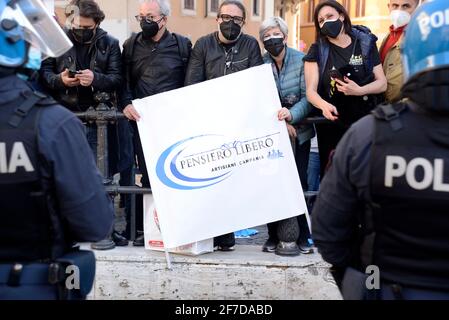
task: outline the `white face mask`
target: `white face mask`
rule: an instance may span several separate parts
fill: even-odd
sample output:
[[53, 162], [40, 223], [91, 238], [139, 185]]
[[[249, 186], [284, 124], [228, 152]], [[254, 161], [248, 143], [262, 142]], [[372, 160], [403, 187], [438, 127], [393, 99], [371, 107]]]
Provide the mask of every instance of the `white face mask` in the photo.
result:
[[411, 16], [408, 12], [401, 10], [392, 10], [390, 14], [390, 18], [392, 22], [394, 29], [405, 26], [406, 25], [410, 22], [411, 18]]

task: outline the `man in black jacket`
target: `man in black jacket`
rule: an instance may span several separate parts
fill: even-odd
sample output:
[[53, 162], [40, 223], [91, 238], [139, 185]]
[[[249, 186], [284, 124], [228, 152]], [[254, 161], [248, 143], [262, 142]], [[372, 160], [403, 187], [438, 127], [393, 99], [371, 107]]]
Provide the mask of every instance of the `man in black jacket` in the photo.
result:
[[71, 28], [65, 31], [74, 45], [70, 50], [60, 57], [46, 59], [43, 63], [41, 69], [41, 76], [44, 86], [50, 90], [58, 101], [73, 112], [84, 111], [89, 107], [95, 105], [93, 97], [96, 92], [105, 92], [114, 93], [120, 86], [122, 78], [121, 71], [120, 49], [118, 40], [109, 35], [99, 26], [105, 17], [103, 12], [93, 0], [73, 0], [70, 5], [78, 7], [80, 15], [71, 21]]
[[[69, 4], [78, 8], [80, 16], [67, 16], [72, 27], [65, 32], [74, 45], [70, 50], [60, 57], [46, 59], [42, 64], [40, 72], [42, 84], [60, 104], [74, 112], [86, 111], [91, 106], [95, 107], [94, 94], [101, 92], [107, 92], [114, 98], [116, 92], [120, 87], [122, 79], [121, 72], [121, 56], [119, 42], [99, 27], [105, 16], [103, 12], [94, 0], [74, 0]], [[126, 143], [126, 138], [130, 133], [127, 121], [122, 121], [117, 126], [110, 126], [108, 131], [109, 145], [109, 160], [118, 159], [118, 152], [124, 154], [128, 153], [124, 148], [132, 148], [131, 142]], [[97, 128], [95, 124], [86, 123], [86, 137], [96, 159], [97, 157]], [[123, 246], [129, 244], [125, 238], [114, 232], [113, 237], [116, 245]], [[120, 140], [120, 151], [116, 150], [118, 130], [121, 130]], [[127, 157], [127, 165], [120, 163], [121, 167], [132, 167], [132, 158]], [[109, 167], [114, 167], [112, 160]]]
[[[232, 0], [226, 0], [221, 3], [216, 20], [220, 31], [214, 32], [199, 39], [196, 43], [192, 53], [186, 75], [185, 84], [189, 85], [216, 78], [263, 64], [259, 46], [257, 41], [254, 37], [244, 34], [241, 29], [245, 23], [246, 15], [246, 9], [240, 1]], [[218, 250], [229, 251], [234, 249], [235, 239], [233, 232], [214, 239], [214, 245]]]
[[[141, 4], [139, 13], [136, 17], [143, 31], [132, 35], [125, 43], [122, 55], [123, 63], [123, 75], [127, 78], [120, 99], [120, 104], [126, 117], [130, 120], [134, 133], [134, 146], [142, 178], [141, 182], [143, 187], [151, 187], [147, 171], [143, 152], [136, 122], [140, 117], [132, 104], [132, 100], [142, 98], [163, 92], [180, 88], [184, 85], [185, 73], [192, 46], [190, 40], [182, 36], [167, 31], [167, 23], [170, 12], [170, 3], [166, 0], [146, 0]], [[139, 211], [136, 227], [139, 231], [143, 230], [143, 215]], [[142, 234], [134, 242], [135, 246], [144, 246], [144, 238]], [[127, 217], [127, 231], [129, 234], [129, 217]], [[140, 205], [142, 201], [138, 200]]]
[[193, 50], [186, 75], [185, 85], [189, 85], [216, 78], [263, 64], [259, 46], [257, 41], [254, 37], [244, 34], [241, 29], [245, 23], [246, 15], [246, 9], [240, 1], [225, 0], [221, 4], [218, 11], [217, 22], [220, 30], [199, 38]]
[[[60, 57], [47, 59], [43, 63], [41, 69], [41, 80], [43, 84], [52, 94], [57, 101], [70, 110], [76, 112], [85, 111], [91, 106], [95, 106], [94, 93], [102, 92], [114, 93], [121, 85], [121, 60], [120, 49], [118, 40], [110, 36], [98, 26], [106, 17], [94, 0], [74, 0], [70, 4], [78, 7], [80, 16], [71, 21], [71, 29], [66, 31], [68, 36], [74, 45], [69, 51]], [[95, 155], [96, 153], [96, 125], [87, 125], [87, 137]]]

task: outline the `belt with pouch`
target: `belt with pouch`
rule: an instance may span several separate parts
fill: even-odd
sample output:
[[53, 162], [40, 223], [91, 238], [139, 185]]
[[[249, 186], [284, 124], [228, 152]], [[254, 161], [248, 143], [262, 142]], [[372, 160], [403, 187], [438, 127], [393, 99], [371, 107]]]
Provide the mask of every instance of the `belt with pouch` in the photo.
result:
[[[0, 264], [0, 286], [12, 290], [20, 290], [21, 286], [32, 287], [52, 286], [59, 289], [58, 299], [70, 299], [71, 295], [82, 299], [91, 291], [95, 276], [95, 257], [93, 252], [84, 250], [77, 250], [70, 252], [51, 262], [45, 263], [41, 262], [19, 263], [10, 263]], [[70, 266], [76, 266], [79, 271], [79, 288], [73, 291], [66, 287], [66, 278], [72, 275], [72, 270], [67, 269]]]

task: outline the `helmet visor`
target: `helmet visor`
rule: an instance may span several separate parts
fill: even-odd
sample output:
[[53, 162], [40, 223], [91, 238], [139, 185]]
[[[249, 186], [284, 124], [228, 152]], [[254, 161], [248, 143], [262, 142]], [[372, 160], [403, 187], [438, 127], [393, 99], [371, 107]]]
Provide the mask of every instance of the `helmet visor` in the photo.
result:
[[10, 18], [15, 20], [23, 27], [26, 41], [42, 52], [43, 58], [50, 57], [56, 57], [60, 56], [69, 50], [73, 45], [62, 29], [58, 24], [54, 17], [50, 15], [41, 0], [18, 0], [15, 9], [5, 8], [2, 18]]

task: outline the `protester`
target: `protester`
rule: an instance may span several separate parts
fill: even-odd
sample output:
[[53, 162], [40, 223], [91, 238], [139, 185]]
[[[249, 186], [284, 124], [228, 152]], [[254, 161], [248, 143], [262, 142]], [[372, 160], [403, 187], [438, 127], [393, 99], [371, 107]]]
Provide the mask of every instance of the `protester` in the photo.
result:
[[[44, 59], [40, 72], [42, 85], [58, 102], [73, 112], [84, 112], [90, 107], [97, 108], [98, 102], [94, 96], [104, 93], [109, 94], [109, 99], [106, 103], [111, 107], [117, 106], [116, 95], [117, 91], [120, 87], [122, 79], [121, 72], [121, 61], [119, 41], [100, 28], [101, 23], [105, 18], [104, 12], [94, 0], [72, 0], [67, 8], [76, 8], [80, 16], [71, 16], [72, 10], [66, 10], [70, 28], [66, 30], [66, 34], [73, 43], [73, 47], [61, 57]], [[110, 170], [105, 179], [120, 171], [124, 172], [132, 166], [132, 159], [129, 155], [132, 146], [130, 142], [130, 129], [128, 123], [123, 120], [119, 120], [116, 125], [108, 125], [108, 166]], [[98, 146], [97, 127], [94, 122], [84, 122], [87, 139], [96, 160]], [[128, 246], [128, 241], [115, 230], [111, 236], [116, 246]]]
[[[283, 108], [278, 113], [278, 119], [286, 122], [287, 128], [292, 141], [297, 167], [303, 190], [307, 191], [307, 170], [310, 148], [310, 140], [315, 134], [314, 130], [312, 125], [300, 125], [299, 122], [307, 117], [313, 107], [308, 102], [306, 96], [303, 64], [302, 59], [304, 54], [287, 46], [288, 34], [288, 27], [285, 21], [279, 17], [272, 17], [263, 22], [259, 30], [260, 39], [267, 51], [263, 57], [264, 62], [271, 65]], [[266, 252], [274, 252], [279, 255], [297, 255], [301, 253], [311, 253], [310, 249], [297, 244], [301, 236], [303, 245], [307, 245], [307, 240], [310, 236], [306, 219], [304, 215], [299, 216], [268, 224], [269, 239], [265, 243], [262, 250]]]
[[419, 4], [419, 0], [389, 0], [388, 7], [392, 24], [389, 29], [389, 34], [384, 39], [380, 48], [380, 54], [384, 72], [387, 80], [386, 101], [391, 103], [396, 102], [400, 99], [400, 91], [404, 82], [403, 75], [403, 69], [400, 48], [404, 33], [404, 31], [408, 24], [411, 18], [411, 16]]
[[[120, 104], [124, 114], [130, 121], [133, 130], [134, 148], [138, 161], [138, 166], [142, 175], [141, 183], [143, 187], [150, 188], [150, 183], [136, 121], [140, 120], [140, 116], [132, 104], [132, 100], [142, 98], [163, 92], [179, 88], [184, 85], [185, 74], [192, 46], [190, 40], [185, 37], [168, 31], [167, 25], [170, 14], [170, 0], [146, 0], [141, 2], [139, 12], [136, 18], [140, 24], [142, 31], [133, 35], [124, 43], [122, 57], [125, 80], [120, 99]], [[144, 246], [143, 225], [143, 201], [141, 196], [136, 196], [138, 207], [137, 213], [136, 228], [142, 234], [132, 243], [136, 246]], [[130, 214], [126, 217], [127, 223], [125, 236], [130, 237]]]
[[[94, 0], [72, 0], [69, 5], [79, 7], [79, 16], [75, 16], [70, 22], [70, 29], [66, 30], [67, 35], [74, 45], [68, 52], [61, 56], [44, 60], [40, 71], [42, 84], [57, 101], [70, 110], [76, 112], [85, 111], [90, 107], [96, 107], [97, 103], [94, 98], [96, 93], [107, 92], [113, 97], [120, 87], [122, 78], [121, 73], [120, 48], [118, 40], [108, 34], [99, 26], [106, 16]], [[86, 135], [95, 156], [97, 152], [97, 126], [93, 123], [86, 123]]]
[[[230, 74], [263, 64], [259, 46], [257, 40], [253, 37], [243, 33], [242, 30], [246, 20], [246, 10], [242, 2], [235, 0], [226, 0], [221, 3], [219, 7], [216, 21], [219, 30], [198, 39], [192, 52], [186, 75], [185, 84], [190, 85]], [[234, 250], [235, 238], [233, 232], [214, 238], [214, 245], [218, 250], [227, 251]], [[232, 99], [231, 95], [225, 98]]]
[[345, 299], [449, 299], [449, 222], [447, 218], [448, 198], [449, 164], [449, 81], [449, 24], [434, 24], [436, 18], [449, 11], [449, 3], [445, 0], [435, 0], [427, 2], [419, 7], [408, 26], [403, 40], [403, 62], [405, 83], [401, 91], [406, 100], [390, 105], [381, 105], [370, 115], [355, 123], [343, 137], [337, 149], [329, 170], [322, 182], [312, 217], [313, 234], [315, 242], [323, 258], [333, 266], [333, 273]]
[[330, 153], [336, 146], [338, 142], [350, 125], [371, 111], [376, 105], [382, 101], [387, 84], [376, 45], [377, 37], [370, 33], [369, 29], [361, 26], [354, 27], [346, 10], [341, 4], [335, 1], [322, 1], [316, 6], [314, 14], [314, 20], [316, 35], [316, 41], [311, 47], [308, 53], [304, 58], [307, 95], [308, 101], [321, 111], [324, 117], [334, 123], [317, 124], [318, 145], [320, 154], [321, 178], [323, 177]]

